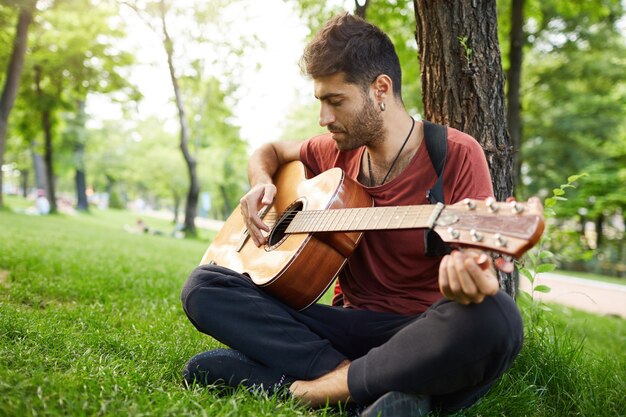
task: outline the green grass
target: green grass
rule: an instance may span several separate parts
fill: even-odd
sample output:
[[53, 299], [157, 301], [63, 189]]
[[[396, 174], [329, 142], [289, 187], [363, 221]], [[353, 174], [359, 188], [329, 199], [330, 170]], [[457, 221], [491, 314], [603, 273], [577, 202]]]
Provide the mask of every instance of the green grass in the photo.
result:
[[622, 285], [626, 285], [626, 278], [620, 278], [597, 274], [587, 272], [575, 271], [557, 270], [556, 273], [573, 277], [598, 281]]
[[[218, 346], [217, 342], [197, 332], [185, 317], [180, 305], [179, 294], [188, 273], [196, 266], [208, 243], [208, 234], [198, 239], [174, 239], [169, 237], [126, 233], [122, 225], [134, 223], [135, 215], [118, 211], [95, 211], [90, 214], [43, 216], [28, 216], [1, 210], [0, 215], [0, 416], [130, 415], [171, 416], [203, 415], [210, 416], [336, 416], [341, 414], [330, 409], [312, 411], [291, 401], [286, 402], [241, 391], [225, 395], [201, 388], [185, 389], [181, 382], [181, 370], [187, 359], [198, 352]], [[458, 416], [558, 416], [562, 415], [601, 416], [626, 414], [625, 352], [626, 320], [606, 318], [555, 307], [555, 311], [541, 316], [543, 321], [528, 324], [526, 344], [514, 366], [481, 402]], [[151, 226], [167, 230], [168, 222], [146, 219]]]

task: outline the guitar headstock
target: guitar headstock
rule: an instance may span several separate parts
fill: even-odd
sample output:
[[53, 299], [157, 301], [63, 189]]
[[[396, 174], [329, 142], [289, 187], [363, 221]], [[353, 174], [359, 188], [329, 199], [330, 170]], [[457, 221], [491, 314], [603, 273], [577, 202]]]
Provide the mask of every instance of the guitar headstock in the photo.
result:
[[498, 202], [491, 198], [483, 201], [468, 199], [453, 205], [445, 206], [435, 223], [434, 229], [444, 242], [453, 247], [472, 247], [496, 252], [518, 258], [538, 242], [544, 230], [543, 210], [540, 202], [535, 198], [526, 203], [514, 201], [508, 202]]

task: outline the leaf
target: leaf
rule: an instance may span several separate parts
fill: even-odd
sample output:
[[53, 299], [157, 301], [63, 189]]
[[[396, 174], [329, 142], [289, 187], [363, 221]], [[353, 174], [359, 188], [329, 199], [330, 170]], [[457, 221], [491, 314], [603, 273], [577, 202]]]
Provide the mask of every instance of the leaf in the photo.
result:
[[543, 285], [536, 285], [538, 286], [534, 287], [534, 291], [544, 293], [548, 293], [552, 290], [551, 289], [549, 286], [545, 285], [541, 284]]
[[523, 275], [529, 280], [531, 284], [534, 282], [534, 277], [532, 273], [526, 268], [522, 268], [518, 271]]
[[563, 197], [555, 196], [554, 199], [556, 200], [563, 201], [567, 201], [567, 198]]
[[544, 264], [538, 265], [535, 271], [536, 273], [540, 273], [551, 272], [555, 270], [556, 269], [556, 265], [551, 263], [548, 263]]
[[565, 194], [565, 191], [563, 189], [559, 188], [556, 188], [552, 190], [554, 196], [560, 196]]
[[551, 252], [547, 250], [542, 250], [539, 254], [539, 259], [545, 259], [554, 257], [554, 254]]
[[544, 203], [544, 208], [547, 208], [552, 207], [556, 205], [556, 200], [553, 198], [548, 198], [550, 199], [546, 199]]
[[549, 312], [553, 311], [552, 308], [547, 305], [542, 303], [543, 304], [539, 304], [539, 309], [543, 310], [541, 311]]
[[518, 298], [519, 302], [532, 304], [532, 298], [531, 294], [526, 291], [520, 291], [518, 294]]
[[567, 179], [568, 183], [572, 183], [583, 177], [585, 177], [589, 175], [586, 173], [581, 173], [581, 174], [569, 176]]

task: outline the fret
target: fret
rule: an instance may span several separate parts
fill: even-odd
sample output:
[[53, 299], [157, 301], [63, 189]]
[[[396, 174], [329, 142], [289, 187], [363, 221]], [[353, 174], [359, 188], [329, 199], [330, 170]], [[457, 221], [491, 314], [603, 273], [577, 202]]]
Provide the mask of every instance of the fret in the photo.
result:
[[308, 211], [307, 214], [306, 219], [303, 225], [303, 229], [304, 231], [308, 231], [311, 230], [311, 227], [315, 221], [315, 212], [313, 211]]
[[344, 211], [345, 210], [340, 209], [338, 210], [331, 210], [334, 212], [333, 215], [333, 219], [331, 223], [330, 224], [331, 230], [342, 230], [339, 226], [339, 220], [341, 220], [341, 217]]
[[[352, 208], [347, 210], [349, 210], [349, 215], [350, 221], [346, 230], [354, 230], [354, 223], [357, 219], [356, 210], [358, 209], [354, 209]], [[358, 221], [357, 221], [357, 225], [358, 225]]]
[[389, 216], [386, 227], [384, 228], [390, 229], [396, 229], [398, 224], [394, 224], [392, 227], [392, 222], [396, 220], [397, 218], [397, 213], [401, 206], [395, 206]]

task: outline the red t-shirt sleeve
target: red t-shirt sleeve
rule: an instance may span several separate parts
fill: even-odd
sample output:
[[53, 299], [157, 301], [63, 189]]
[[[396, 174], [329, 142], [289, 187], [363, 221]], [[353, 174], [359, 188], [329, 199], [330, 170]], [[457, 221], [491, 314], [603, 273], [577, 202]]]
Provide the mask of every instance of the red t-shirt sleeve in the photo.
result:
[[445, 195], [446, 203], [453, 204], [466, 198], [479, 199], [485, 199], [489, 197], [493, 197], [493, 188], [489, 170], [485, 155], [483, 150], [479, 143], [472, 137], [464, 133], [454, 129], [449, 129], [448, 156], [444, 173]]

